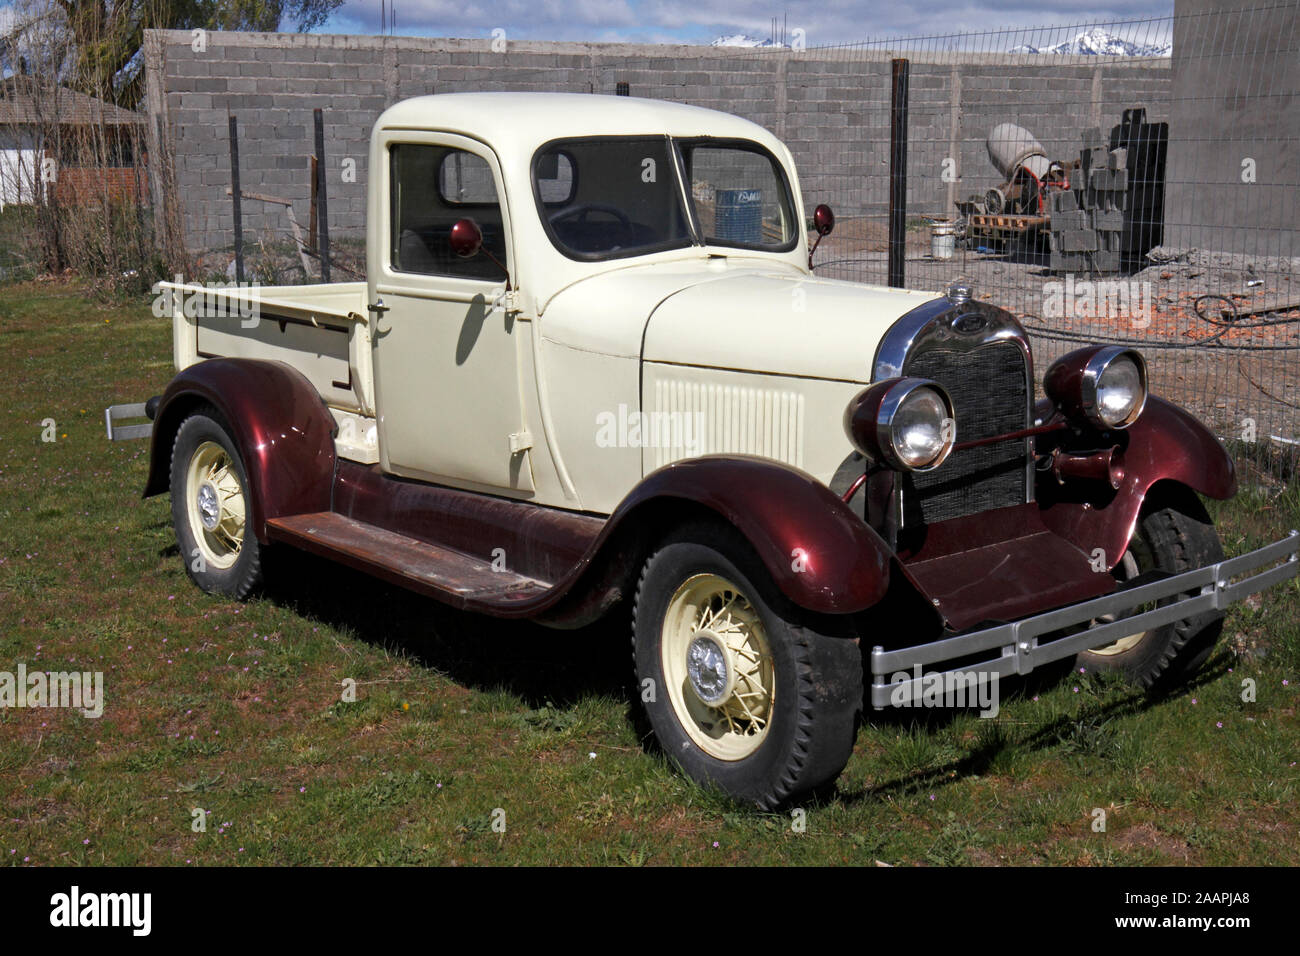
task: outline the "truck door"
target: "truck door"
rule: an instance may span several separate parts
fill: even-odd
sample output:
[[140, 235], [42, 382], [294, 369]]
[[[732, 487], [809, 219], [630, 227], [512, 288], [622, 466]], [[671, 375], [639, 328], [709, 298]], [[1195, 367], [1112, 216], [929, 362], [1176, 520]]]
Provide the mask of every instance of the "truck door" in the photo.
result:
[[[461, 486], [525, 494], [534, 490], [521, 402], [518, 339], [513, 316], [506, 308], [507, 277], [501, 266], [513, 270], [508, 213], [497, 157], [482, 142], [450, 134], [386, 131], [377, 154], [383, 167], [373, 169], [380, 193], [369, 207], [372, 220], [367, 255], [380, 464], [389, 473]], [[484, 236], [483, 251], [471, 258], [458, 258], [448, 245], [451, 226], [462, 217], [475, 220]]]

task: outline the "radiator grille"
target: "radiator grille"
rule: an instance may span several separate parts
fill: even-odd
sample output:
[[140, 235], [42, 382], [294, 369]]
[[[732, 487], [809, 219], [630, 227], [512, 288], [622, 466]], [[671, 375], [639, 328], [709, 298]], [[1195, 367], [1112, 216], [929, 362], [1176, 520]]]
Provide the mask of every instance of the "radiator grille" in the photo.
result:
[[[958, 443], [1023, 429], [1028, 426], [1027, 370], [1021, 349], [1012, 342], [995, 342], [970, 351], [936, 348], [922, 351], [907, 362], [905, 374], [939, 381], [951, 395], [956, 411]], [[908, 474], [903, 478], [902, 510], [904, 527], [926, 524], [1023, 503], [1026, 499], [1025, 440], [1016, 439], [955, 452], [934, 472]]]

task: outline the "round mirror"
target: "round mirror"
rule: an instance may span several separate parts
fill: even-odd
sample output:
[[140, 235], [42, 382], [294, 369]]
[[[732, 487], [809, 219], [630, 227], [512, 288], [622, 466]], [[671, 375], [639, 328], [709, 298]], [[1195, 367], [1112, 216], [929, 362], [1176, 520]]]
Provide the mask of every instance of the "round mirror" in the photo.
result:
[[835, 221], [835, 216], [830, 206], [826, 204], [819, 204], [815, 209], [813, 218], [814, 228], [818, 235], [825, 236], [831, 233], [834, 227]]
[[452, 252], [457, 256], [463, 258], [469, 258], [477, 254], [481, 249], [483, 240], [481, 231], [475, 220], [465, 218], [457, 221], [450, 230], [449, 243]]

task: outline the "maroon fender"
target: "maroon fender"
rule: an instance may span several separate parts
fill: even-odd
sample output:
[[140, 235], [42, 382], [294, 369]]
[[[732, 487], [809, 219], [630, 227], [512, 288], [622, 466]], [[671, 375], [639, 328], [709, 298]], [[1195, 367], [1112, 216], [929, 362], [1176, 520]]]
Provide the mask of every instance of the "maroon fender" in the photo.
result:
[[1121, 434], [1123, 446], [1119, 463], [1124, 472], [1120, 485], [1108, 502], [1064, 501], [1051, 503], [1041, 514], [1048, 527], [1088, 553], [1101, 548], [1112, 568], [1121, 559], [1133, 534], [1142, 505], [1150, 489], [1161, 481], [1173, 481], [1214, 499], [1230, 499], [1237, 491], [1234, 461], [1212, 433], [1186, 411], [1152, 394], [1138, 420]]
[[834, 493], [808, 474], [778, 462], [753, 456], [705, 456], [672, 463], [650, 474], [623, 500], [610, 519], [608, 533], [650, 502], [671, 499], [684, 500], [708, 508], [736, 527], [748, 539], [782, 593], [798, 606], [818, 613], [837, 614], [857, 612], [876, 604], [888, 590], [890, 562], [893, 556], [887, 544]]
[[329, 510], [334, 467], [334, 419], [315, 389], [301, 373], [286, 364], [272, 361], [218, 358], [191, 365], [174, 378], [162, 396], [152, 433], [151, 462], [144, 498], [168, 491], [172, 450], [176, 432], [195, 407], [207, 403], [215, 407], [228, 424], [243, 461], [249, 485], [250, 527], [259, 540], [266, 541], [265, 520], [280, 516]]

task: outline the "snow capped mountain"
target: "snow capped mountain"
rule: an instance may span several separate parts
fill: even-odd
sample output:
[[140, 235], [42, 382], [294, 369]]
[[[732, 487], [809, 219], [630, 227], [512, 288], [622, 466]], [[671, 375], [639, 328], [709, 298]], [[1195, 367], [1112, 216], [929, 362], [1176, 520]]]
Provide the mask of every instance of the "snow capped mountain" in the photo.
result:
[[714, 47], [782, 47], [787, 46], [770, 39], [760, 39], [743, 34], [719, 36], [709, 44]]
[[1164, 57], [1171, 55], [1172, 44], [1139, 44], [1114, 36], [1100, 27], [1095, 27], [1070, 39], [1044, 47], [1021, 45], [1008, 51], [1014, 53], [1092, 55]]

